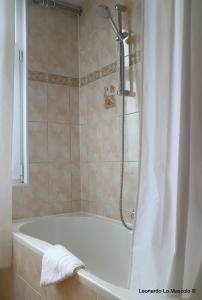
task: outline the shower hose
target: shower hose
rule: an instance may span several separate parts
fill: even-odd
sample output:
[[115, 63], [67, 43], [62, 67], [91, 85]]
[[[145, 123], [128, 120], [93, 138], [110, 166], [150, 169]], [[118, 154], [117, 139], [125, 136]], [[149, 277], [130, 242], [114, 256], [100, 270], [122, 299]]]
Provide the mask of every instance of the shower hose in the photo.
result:
[[123, 211], [123, 196], [124, 178], [125, 158], [125, 62], [124, 47], [124, 43], [122, 40], [120, 43], [120, 62], [121, 76], [121, 80], [120, 85], [121, 85], [122, 105], [122, 130], [121, 128], [122, 133], [122, 137], [121, 156], [121, 171], [120, 190], [120, 197], [119, 202], [120, 214], [120, 218], [122, 223], [125, 228], [131, 231], [133, 230], [133, 228], [129, 226], [126, 222], [124, 218]]

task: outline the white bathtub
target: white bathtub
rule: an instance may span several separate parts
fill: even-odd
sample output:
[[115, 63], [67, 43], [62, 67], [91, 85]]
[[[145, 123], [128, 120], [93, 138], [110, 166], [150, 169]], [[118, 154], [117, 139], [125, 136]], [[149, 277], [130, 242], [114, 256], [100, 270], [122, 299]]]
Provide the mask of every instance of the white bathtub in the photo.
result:
[[[63, 215], [51, 216], [29, 219], [15, 222], [13, 226], [13, 231], [14, 239], [21, 243], [40, 255], [43, 255], [47, 248], [52, 244], [60, 244], [64, 246], [83, 261], [86, 265], [87, 269], [78, 271], [78, 277], [81, 282], [98, 293], [109, 299], [126, 299], [130, 300], [143, 299], [156, 299], [156, 296], [147, 296], [134, 293], [127, 288], [129, 277], [130, 253], [132, 234], [124, 228], [120, 223], [106, 218], [85, 214], [65, 214]], [[159, 300], [162, 297], [157, 297]]]

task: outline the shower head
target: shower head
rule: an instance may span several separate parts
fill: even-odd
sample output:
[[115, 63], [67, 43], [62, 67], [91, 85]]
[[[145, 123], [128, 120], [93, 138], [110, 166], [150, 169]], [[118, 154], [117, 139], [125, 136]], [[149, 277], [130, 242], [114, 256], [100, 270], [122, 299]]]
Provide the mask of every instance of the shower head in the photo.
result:
[[108, 6], [102, 4], [97, 7], [97, 13], [102, 17], [106, 19], [111, 23], [112, 27], [113, 30], [116, 36], [118, 41], [123, 42], [123, 39], [126, 37], [121, 34], [123, 33], [120, 33], [116, 25], [111, 16], [111, 13], [109, 8], [108, 7]]
[[106, 19], [110, 19], [111, 17], [111, 13], [109, 8], [105, 5], [102, 4], [98, 6], [97, 9], [97, 13], [102, 17]]

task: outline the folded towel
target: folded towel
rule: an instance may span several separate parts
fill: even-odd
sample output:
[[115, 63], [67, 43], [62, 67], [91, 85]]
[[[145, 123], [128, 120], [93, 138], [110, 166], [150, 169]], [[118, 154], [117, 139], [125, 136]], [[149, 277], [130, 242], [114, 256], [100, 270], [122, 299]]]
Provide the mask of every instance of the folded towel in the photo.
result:
[[41, 280], [40, 283], [41, 286], [46, 286], [52, 284], [57, 283], [74, 275], [80, 269], [85, 267], [84, 263], [76, 257], [70, 252], [67, 249], [60, 245], [55, 245], [48, 248], [43, 257], [42, 262]]

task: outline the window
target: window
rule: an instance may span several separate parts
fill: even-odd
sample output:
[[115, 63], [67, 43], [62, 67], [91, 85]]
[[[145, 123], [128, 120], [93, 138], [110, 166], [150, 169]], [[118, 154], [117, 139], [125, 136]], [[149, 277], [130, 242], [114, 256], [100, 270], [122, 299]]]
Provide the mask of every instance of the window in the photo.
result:
[[26, 35], [26, 0], [15, 0], [15, 53], [14, 76], [14, 95], [13, 118], [13, 129], [12, 152], [12, 176], [14, 184], [20, 184], [27, 183], [27, 121], [27, 70]]

